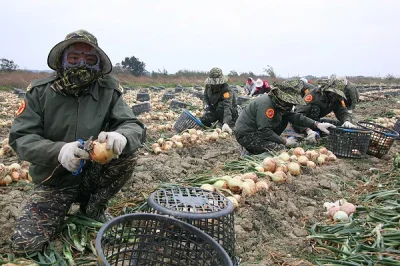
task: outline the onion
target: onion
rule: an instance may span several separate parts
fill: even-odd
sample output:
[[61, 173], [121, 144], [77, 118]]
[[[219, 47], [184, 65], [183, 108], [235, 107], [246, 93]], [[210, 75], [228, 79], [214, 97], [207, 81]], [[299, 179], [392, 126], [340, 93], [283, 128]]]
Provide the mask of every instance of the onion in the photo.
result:
[[216, 188], [219, 189], [224, 189], [228, 188], [227, 182], [224, 180], [219, 180], [217, 181], [212, 185]]
[[304, 155], [305, 153], [304, 149], [300, 147], [297, 147], [293, 150], [293, 154], [297, 156]]
[[21, 169], [21, 167], [18, 163], [14, 163], [9, 166], [8, 167], [8, 168], [10, 172], [17, 171]]
[[220, 134], [222, 131], [222, 129], [218, 128], [217, 127], [214, 131], [215, 133]]
[[233, 203], [234, 209], [238, 208], [239, 206], [239, 204], [236, 198], [232, 196], [228, 196], [227, 199], [231, 201]]
[[162, 149], [159, 147], [155, 147], [154, 149], [153, 147], [153, 152], [156, 154], [158, 154], [162, 152]]
[[284, 172], [285, 173], [289, 172], [288, 171], [288, 170], [287, 166], [282, 164], [283, 165], [281, 165], [275, 169], [275, 172], [280, 171]]
[[159, 138], [157, 141], [158, 144], [161, 145], [163, 144], [165, 140], [163, 139], [165, 138]]
[[332, 219], [333, 219], [335, 213], [341, 209], [337, 206], [332, 206], [334, 207], [329, 208], [327, 212], [328, 216]]
[[228, 186], [230, 190], [234, 192], [238, 192], [239, 193], [242, 189], [242, 181], [240, 179], [236, 178], [233, 178], [228, 181]]
[[243, 182], [242, 187], [242, 194], [244, 197], [249, 195], [250, 196], [255, 194], [256, 192], [256, 188], [254, 184], [254, 186], [247, 182]]
[[174, 141], [175, 146], [178, 148], [183, 148], [183, 146], [182, 142], [176, 141]]
[[290, 160], [290, 155], [286, 152], [282, 152], [278, 157], [284, 161], [286, 162]]
[[349, 221], [349, 218], [347, 214], [343, 211], [340, 211], [340, 210], [336, 212], [333, 217], [334, 221], [345, 222]]
[[188, 130], [188, 133], [191, 135], [195, 134], [196, 136], [197, 134], [197, 133], [196, 129], [191, 128], [191, 129]]
[[254, 167], [256, 171], [257, 170], [259, 172], [264, 172], [264, 168], [261, 166], [256, 166]]
[[241, 195], [237, 194], [234, 194], [233, 197], [239, 202], [240, 202], [242, 198]]
[[267, 182], [262, 180], [258, 181], [256, 184], [256, 188], [257, 192], [269, 191], [269, 186]]
[[296, 155], [291, 155], [290, 158], [291, 161], [297, 161], [298, 159]]
[[159, 149], [160, 145], [157, 143], [155, 143], [151, 145], [151, 147], [153, 150], [158, 147]]
[[294, 162], [290, 162], [288, 165], [288, 170], [290, 174], [296, 176], [300, 175], [301, 171], [301, 168], [299, 163]]
[[219, 137], [218, 133], [217, 132], [213, 132], [209, 135], [209, 139], [213, 141], [216, 141]]
[[323, 147], [319, 149], [319, 153], [324, 154], [328, 154], [328, 152], [327, 148]]
[[251, 179], [245, 179], [244, 178], [243, 183], [248, 183], [252, 186], [255, 186], [256, 182], [255, 182]]
[[90, 156], [92, 160], [100, 164], [105, 164], [111, 161], [115, 156], [112, 149], [107, 150], [106, 147], [107, 143], [106, 142], [100, 143], [96, 140], [94, 141], [93, 142], [93, 147], [90, 151]]
[[308, 156], [302, 155], [297, 158], [298, 162], [299, 163], [304, 166], [306, 166], [309, 161], [307, 157]]
[[320, 165], [324, 164], [325, 162], [325, 157], [321, 155], [319, 156], [318, 156], [317, 160], [317, 164]]
[[308, 161], [307, 163], [307, 167], [314, 169], [318, 166], [315, 165], [317, 164], [312, 161]]
[[356, 207], [352, 204], [347, 202], [345, 203], [344, 204], [340, 206], [340, 210], [345, 212], [347, 215], [351, 215], [350, 214], [355, 212], [356, 211]]
[[233, 177], [229, 176], [223, 176], [219, 179], [221, 179], [227, 182]]
[[244, 180], [249, 179], [255, 182], [257, 182], [258, 179], [256, 174], [252, 172], [248, 172], [250, 173], [246, 173], [242, 175], [242, 177]]
[[327, 156], [329, 157], [327, 158], [329, 162], [330, 161], [336, 161], [337, 159], [336, 155], [334, 155], [333, 153]]
[[173, 135], [175, 136], [171, 137], [171, 140], [177, 142], [181, 142], [182, 140], [182, 136], [178, 135]]
[[6, 186], [11, 183], [12, 183], [13, 180], [12, 179], [10, 175], [7, 175], [1, 179], [0, 180], [0, 186]]
[[203, 184], [200, 188], [205, 190], [213, 192], [215, 191], [215, 187], [213, 185], [209, 184]]
[[276, 163], [274, 159], [269, 157], [268, 157], [264, 159], [262, 164], [265, 171], [267, 171], [274, 172], [276, 167]]
[[223, 139], [227, 138], [229, 135], [229, 133], [225, 132], [223, 132], [219, 134], [219, 137]]
[[271, 175], [271, 179], [275, 182], [278, 183], [282, 183], [286, 181], [287, 177], [287, 175], [282, 171], [276, 171], [275, 173]]
[[12, 171], [10, 177], [11, 175], [12, 180], [14, 181], [18, 181], [20, 177], [19, 172], [17, 171]]

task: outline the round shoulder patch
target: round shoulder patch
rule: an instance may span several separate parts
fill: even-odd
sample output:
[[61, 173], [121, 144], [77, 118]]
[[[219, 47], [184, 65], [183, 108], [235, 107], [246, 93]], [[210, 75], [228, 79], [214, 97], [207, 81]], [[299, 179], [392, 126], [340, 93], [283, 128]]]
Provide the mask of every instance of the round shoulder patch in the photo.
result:
[[313, 96], [311, 94], [307, 94], [309, 95], [306, 95], [304, 99], [305, 99], [306, 102], [311, 102], [313, 100]]
[[26, 103], [25, 99], [23, 100], [22, 101], [18, 110], [16, 114], [16, 116], [18, 116], [24, 111], [26, 107]]
[[267, 108], [266, 115], [268, 118], [273, 118], [275, 113], [274, 109], [270, 108], [268, 110]]
[[225, 92], [223, 95], [223, 98], [228, 99], [230, 97], [230, 93], [229, 92]]

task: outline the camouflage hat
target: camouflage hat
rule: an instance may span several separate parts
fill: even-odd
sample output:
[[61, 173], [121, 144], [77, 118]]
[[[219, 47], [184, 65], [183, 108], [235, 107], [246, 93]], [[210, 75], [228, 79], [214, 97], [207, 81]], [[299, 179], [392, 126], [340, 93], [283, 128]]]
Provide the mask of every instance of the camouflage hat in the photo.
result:
[[106, 54], [98, 45], [97, 38], [92, 34], [85, 30], [81, 29], [74, 32], [70, 33], [66, 36], [65, 40], [60, 42], [52, 48], [48, 56], [47, 62], [49, 67], [54, 70], [58, 71], [61, 65], [62, 55], [64, 51], [69, 45], [80, 42], [85, 43], [90, 45], [99, 53], [100, 57], [100, 63], [101, 67], [100, 71], [104, 74], [109, 74], [112, 70], [112, 64], [109, 58]]
[[283, 86], [279, 84], [274, 83], [274, 85], [270, 87], [272, 88], [271, 92], [275, 94], [279, 99], [285, 102], [296, 105], [306, 105], [306, 103], [300, 94], [300, 89], [293, 87], [289, 87]]
[[290, 88], [297, 89], [300, 91], [304, 87], [304, 83], [299, 79], [290, 79], [283, 81], [281, 84], [282, 86]]
[[335, 93], [346, 99], [346, 97], [344, 93], [344, 89], [346, 86], [345, 81], [340, 79], [333, 79], [328, 82], [328, 84], [324, 85], [323, 91], [326, 91]]
[[228, 82], [228, 78], [224, 75], [221, 69], [217, 67], [215, 67], [211, 69], [209, 73], [209, 77], [206, 79], [205, 84], [208, 85], [218, 85], [223, 84]]

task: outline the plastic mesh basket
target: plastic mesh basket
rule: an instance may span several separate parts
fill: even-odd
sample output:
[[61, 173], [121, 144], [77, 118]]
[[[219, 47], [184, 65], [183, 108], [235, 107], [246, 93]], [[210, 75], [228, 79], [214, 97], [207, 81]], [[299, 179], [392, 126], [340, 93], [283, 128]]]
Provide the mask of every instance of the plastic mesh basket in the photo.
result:
[[371, 135], [370, 143], [368, 149], [367, 154], [380, 158], [384, 155], [388, 153], [396, 138], [400, 135], [395, 131], [391, 129], [372, 123], [364, 121], [359, 121], [361, 122], [356, 123], [363, 128], [368, 129], [373, 131]]
[[172, 99], [170, 103], [170, 109], [186, 108], [189, 105], [181, 101], [174, 99]]
[[328, 143], [327, 148], [331, 151], [338, 156], [352, 158], [365, 158], [369, 145], [372, 131], [364, 129], [352, 129], [340, 127], [334, 128], [329, 128], [330, 133], [328, 136]]
[[175, 98], [175, 94], [170, 93], [166, 93], [164, 94], [163, 94], [162, 98], [162, 102], [165, 102], [171, 99]]
[[109, 265], [156, 266], [160, 265], [195, 266], [212, 266], [216, 265], [227, 266], [233, 265], [229, 256], [221, 246], [213, 239], [205, 233], [195, 227], [177, 219], [156, 214], [141, 214], [128, 214], [123, 216], [117, 217], [103, 225], [97, 236], [95, 244], [98, 255], [98, 261], [100, 265]]
[[135, 116], [137, 116], [141, 114], [146, 112], [150, 112], [151, 111], [151, 107], [149, 102], [145, 102], [147, 103], [143, 103], [137, 104], [132, 106], [132, 110]]
[[179, 133], [187, 129], [194, 128], [198, 129], [204, 127], [201, 121], [191, 114], [188, 110], [184, 109], [182, 113], [175, 123], [174, 125], [174, 129]]
[[136, 97], [136, 100], [138, 101], [145, 102], [143, 101], [148, 101], [150, 100], [150, 96], [149, 93], [138, 93]]
[[204, 231], [219, 243], [233, 259], [235, 257], [234, 253], [235, 247], [233, 204], [223, 195], [198, 188], [190, 187], [173, 187], [166, 189], [161, 189], [151, 194], [148, 200], [148, 204], [150, 208], [150, 212], [172, 216], [196, 227]]

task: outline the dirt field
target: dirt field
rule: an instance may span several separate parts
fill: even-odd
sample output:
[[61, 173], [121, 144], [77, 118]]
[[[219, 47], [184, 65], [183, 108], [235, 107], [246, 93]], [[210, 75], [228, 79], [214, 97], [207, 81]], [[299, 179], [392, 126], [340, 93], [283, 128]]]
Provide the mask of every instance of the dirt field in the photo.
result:
[[[236, 253], [244, 265], [312, 265], [311, 258], [318, 256], [318, 252], [314, 249], [311, 241], [307, 239], [308, 229], [312, 224], [319, 222], [327, 222], [327, 218], [324, 213], [323, 203], [327, 201], [333, 201], [343, 198], [354, 202], [356, 193], [354, 189], [359, 182], [367, 179], [372, 167], [385, 171], [390, 169], [394, 153], [400, 150], [400, 142], [396, 141], [389, 153], [381, 159], [370, 157], [363, 159], [341, 159], [313, 170], [305, 170], [300, 176], [291, 178], [284, 184], [275, 184], [271, 181], [271, 190], [265, 195], [257, 195], [247, 198], [235, 212]], [[201, 174], [216, 176], [227, 174], [223, 168], [225, 162], [238, 160], [239, 156], [238, 144], [232, 136], [225, 139], [219, 139], [215, 142], [185, 147], [179, 150], [174, 149], [166, 153], [156, 155], [145, 149], [139, 151], [138, 165], [131, 179], [117, 195], [114, 201], [112, 211], [118, 213], [117, 203], [127, 198], [132, 198], [147, 195], [162, 183], [172, 183]], [[0, 187], [0, 211], [2, 215], [0, 219], [0, 255], [11, 252], [8, 240], [15, 225], [15, 221], [32, 189], [32, 185], [22, 182], [18, 182], [5, 187]], [[361, 120], [374, 116], [379, 116], [388, 112], [396, 106], [400, 109], [400, 97], [383, 99], [373, 102], [366, 102], [360, 103], [354, 113], [355, 120]], [[16, 111], [19, 99], [12, 93], [2, 94], [2, 110], [7, 110], [7, 106], [11, 106], [9, 113], [2, 115], [3, 119], [12, 119], [12, 111]], [[0, 140], [7, 138], [9, 131], [9, 126], [5, 125], [0, 128]], [[153, 141], [162, 135], [154, 130], [149, 130], [149, 142]], [[15, 156], [1, 158], [0, 160], [7, 165], [18, 160]], [[133, 105], [135, 92], [130, 92], [127, 96], [127, 101]], [[169, 137], [176, 133], [171, 131], [165, 131], [162, 136]], [[165, 123], [158, 121], [154, 124], [160, 124]], [[148, 126], [154, 122], [147, 122]]]

